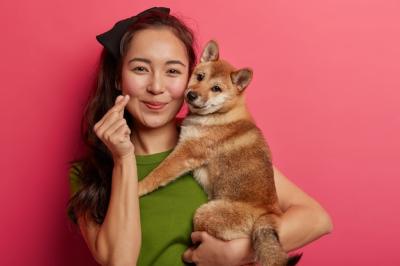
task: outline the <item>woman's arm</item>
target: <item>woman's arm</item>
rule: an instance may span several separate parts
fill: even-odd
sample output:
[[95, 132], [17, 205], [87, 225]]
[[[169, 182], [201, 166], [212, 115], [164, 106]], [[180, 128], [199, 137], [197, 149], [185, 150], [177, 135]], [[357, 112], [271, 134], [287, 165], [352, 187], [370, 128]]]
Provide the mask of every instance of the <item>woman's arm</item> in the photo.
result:
[[115, 161], [114, 165], [110, 200], [106, 215], [103, 223], [100, 226], [88, 218], [86, 220], [82, 215], [78, 219], [78, 223], [83, 236], [95, 260], [102, 265], [136, 265], [137, 259], [139, 254], [141, 241], [140, 216], [138, 199], [135, 157], [134, 155]]
[[[291, 251], [307, 244], [332, 231], [332, 223], [330, 217], [326, 211], [321, 207], [319, 203], [286, 178], [278, 169], [274, 167], [274, 171], [275, 183], [281, 209], [284, 213], [278, 225], [278, 232], [281, 243], [283, 247], [286, 251]], [[197, 249], [188, 249], [184, 254], [184, 259], [189, 262], [196, 262], [200, 265], [207, 260], [208, 264], [203, 265], [227, 265], [226, 262], [229, 261], [230, 265], [243, 265], [254, 261], [254, 256], [249, 238], [242, 238], [226, 242], [215, 238], [204, 232], [199, 235], [200, 232], [195, 232], [193, 237], [198, 241], [202, 243]]]
[[308, 195], [284, 176], [278, 169], [274, 167], [274, 171], [275, 183], [281, 209], [284, 213], [280, 221], [278, 231], [281, 244], [286, 251], [291, 251], [301, 247], [311, 242], [332, 231], [333, 227], [331, 219], [329, 215], [321, 206], [317, 201]]

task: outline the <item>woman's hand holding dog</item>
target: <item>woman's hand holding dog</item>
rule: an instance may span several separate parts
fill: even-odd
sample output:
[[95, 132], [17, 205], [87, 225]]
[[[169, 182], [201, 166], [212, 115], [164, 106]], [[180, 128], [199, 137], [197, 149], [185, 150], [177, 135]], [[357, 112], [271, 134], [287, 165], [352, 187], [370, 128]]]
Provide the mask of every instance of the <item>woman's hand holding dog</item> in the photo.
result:
[[194, 263], [198, 266], [206, 265], [211, 266], [240, 265], [245, 266], [256, 265], [254, 258], [254, 253], [251, 246], [251, 242], [249, 238], [242, 238], [229, 241], [223, 241], [212, 236], [205, 232], [196, 231], [191, 234], [192, 242], [197, 244], [196, 248], [188, 248], [183, 255], [183, 261], [190, 263]]
[[116, 98], [114, 106], [94, 125], [94, 130], [97, 136], [107, 147], [110, 151], [114, 160], [118, 160], [130, 156], [134, 156], [134, 146], [130, 139], [131, 130], [128, 126], [126, 121], [123, 116], [124, 114], [124, 110], [130, 98], [128, 94], [124, 96], [121, 95]]

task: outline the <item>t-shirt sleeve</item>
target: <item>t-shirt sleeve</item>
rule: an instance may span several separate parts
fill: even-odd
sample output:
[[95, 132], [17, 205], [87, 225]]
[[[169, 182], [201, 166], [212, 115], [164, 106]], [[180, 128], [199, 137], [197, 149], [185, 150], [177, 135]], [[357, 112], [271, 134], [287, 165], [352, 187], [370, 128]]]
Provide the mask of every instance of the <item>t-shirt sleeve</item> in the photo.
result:
[[[70, 167], [69, 172], [69, 176], [70, 193], [70, 197], [71, 199], [80, 188], [80, 183], [79, 174], [81, 170], [81, 165], [77, 163], [75, 163]], [[68, 214], [69, 219], [75, 222], [76, 218], [72, 209], [70, 207], [67, 211], [67, 216]]]
[[74, 163], [69, 170], [69, 177], [70, 191], [70, 195], [71, 197], [78, 191], [80, 187], [80, 183], [79, 174], [81, 170], [81, 165], [77, 163]]

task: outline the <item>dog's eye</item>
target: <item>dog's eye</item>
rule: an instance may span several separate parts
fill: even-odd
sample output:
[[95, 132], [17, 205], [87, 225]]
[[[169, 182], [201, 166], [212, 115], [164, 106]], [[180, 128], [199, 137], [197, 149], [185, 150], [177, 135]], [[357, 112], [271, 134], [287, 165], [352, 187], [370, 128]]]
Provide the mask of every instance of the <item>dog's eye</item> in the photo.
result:
[[221, 92], [222, 91], [220, 87], [217, 85], [214, 86], [210, 89], [214, 92]]
[[205, 73], [200, 73], [198, 74], [197, 75], [197, 79], [198, 81], [202, 81], [203, 80], [205, 75], [203, 74]]

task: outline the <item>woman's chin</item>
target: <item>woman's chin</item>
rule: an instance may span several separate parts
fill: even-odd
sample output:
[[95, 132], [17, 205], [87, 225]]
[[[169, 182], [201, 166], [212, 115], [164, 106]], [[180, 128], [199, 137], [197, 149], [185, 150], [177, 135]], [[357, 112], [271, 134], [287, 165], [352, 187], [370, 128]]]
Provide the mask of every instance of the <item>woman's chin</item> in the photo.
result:
[[158, 117], [147, 117], [143, 119], [143, 126], [153, 129], [162, 127], [172, 121], [166, 117], [162, 117], [156, 116]]

